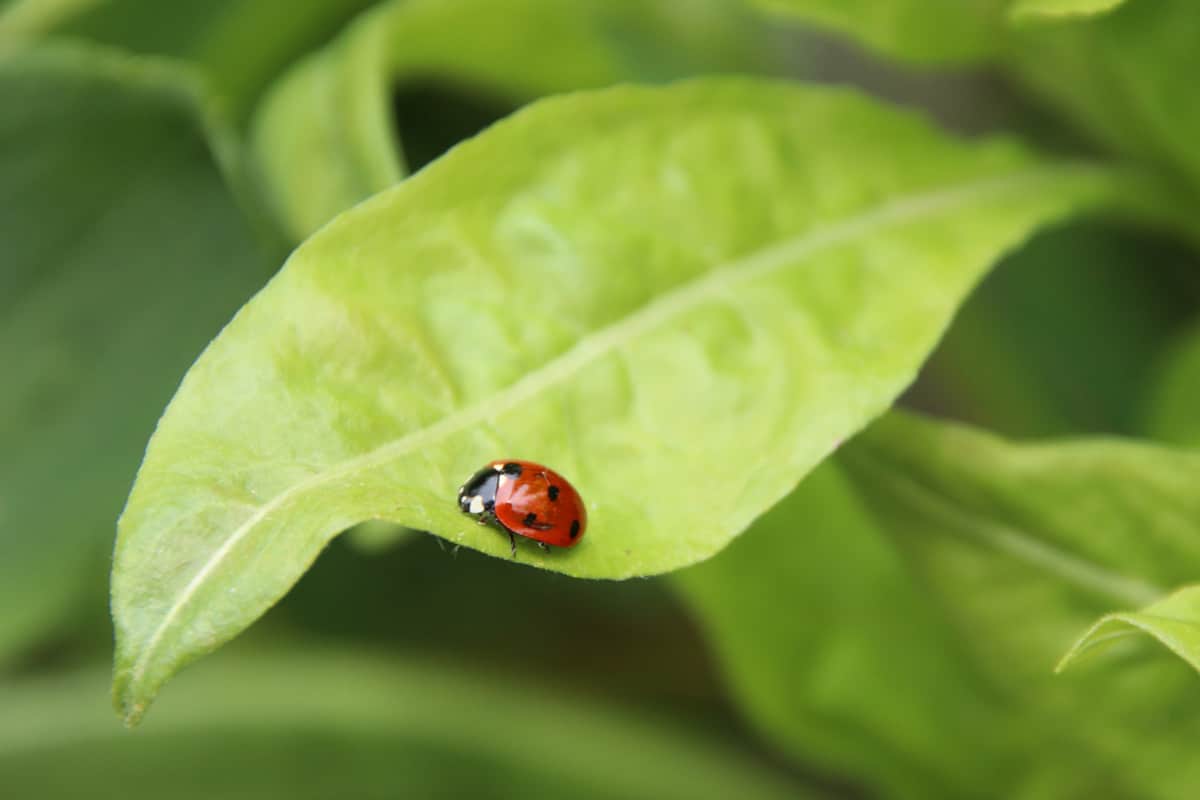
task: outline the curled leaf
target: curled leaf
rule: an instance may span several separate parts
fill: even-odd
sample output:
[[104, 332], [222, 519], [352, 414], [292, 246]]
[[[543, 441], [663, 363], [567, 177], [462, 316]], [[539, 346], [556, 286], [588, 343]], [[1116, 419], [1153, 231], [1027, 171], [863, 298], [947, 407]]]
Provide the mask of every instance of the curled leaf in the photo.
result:
[[1200, 672], [1200, 586], [1192, 586], [1179, 590], [1137, 612], [1119, 612], [1105, 615], [1075, 643], [1058, 664], [1057, 670], [1061, 671], [1092, 651], [1107, 648], [1118, 641], [1143, 634], [1151, 636], [1194, 668]]

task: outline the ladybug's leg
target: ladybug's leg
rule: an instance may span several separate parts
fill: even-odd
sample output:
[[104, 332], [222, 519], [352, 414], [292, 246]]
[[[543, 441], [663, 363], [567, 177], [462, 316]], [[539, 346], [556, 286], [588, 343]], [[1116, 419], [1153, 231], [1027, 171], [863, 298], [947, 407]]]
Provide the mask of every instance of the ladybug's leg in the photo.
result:
[[512, 532], [508, 530], [508, 535], [510, 540], [511, 552], [511, 556], [515, 561], [517, 554], [517, 549], [514, 536]]
[[537, 544], [544, 552], [549, 552], [549, 547], [546, 543], [538, 541]]

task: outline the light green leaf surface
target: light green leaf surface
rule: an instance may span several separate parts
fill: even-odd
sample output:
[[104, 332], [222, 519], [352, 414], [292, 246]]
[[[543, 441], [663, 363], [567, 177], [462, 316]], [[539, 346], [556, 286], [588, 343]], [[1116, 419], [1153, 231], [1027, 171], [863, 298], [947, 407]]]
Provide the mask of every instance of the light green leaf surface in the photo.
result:
[[304, 649], [219, 659], [185, 678], [157, 721], [132, 735], [115, 725], [103, 699], [107, 676], [98, 671], [0, 686], [0, 784], [11, 797], [238, 798], [424, 797], [747, 798], [800, 798], [809, 796], [801, 785], [740, 753], [731, 743], [649, 716], [568, 700], [546, 687], [443, 665], [397, 662], [349, 652], [314, 652], [311, 644]]
[[175, 669], [241, 631], [289, 589], [333, 535], [366, 518], [387, 520], [508, 558], [506, 538], [460, 514], [454, 499], [457, 486], [489, 458], [522, 457], [553, 465], [574, 482], [588, 502], [589, 533], [575, 549], [546, 553], [522, 546], [519, 561], [581, 577], [622, 578], [671, 570], [708, 558], [793, 488], [806, 472], [891, 402], [913, 375], [965, 294], [996, 257], [1035, 228], [1109, 192], [1110, 175], [1094, 168], [1040, 162], [1008, 142], [959, 144], [920, 121], [843, 91], [725, 78], [656, 89], [628, 87], [545, 100], [499, 124], [395, 188], [343, 215], [303, 245], [196, 363], [161, 421], [120, 524], [112, 594], [118, 637], [116, 698], [132, 721]]
[[920, 63], [967, 63], [984, 61], [1002, 52], [1005, 0], [753, 0], [757, 5], [769, 11], [792, 17], [835, 32], [895, 58]]
[[302, 240], [342, 210], [392, 185], [422, 163], [418, 137], [432, 120], [398, 118], [392, 94], [415, 82], [457, 91], [500, 115], [541, 95], [628, 82], [660, 81], [702, 72], [758, 70], [770, 63], [769, 46], [761, 27], [735, 3], [716, 0], [492, 0], [404, 0], [385, 4], [363, 15], [339, 38], [291, 70], [271, 91], [255, 115], [252, 142], [258, 168], [280, 222], [296, 242]]
[[165, 65], [90, 49], [60, 48], [0, 55], [0, 211], [0, 362], [5, 368], [0, 397], [0, 660], [40, 636], [51, 634], [84, 588], [101, 584], [117, 516], [158, 413], [205, 342], [262, 279], [264, 268], [224, 187], [205, 140], [205, 123], [217, 135], [193, 77]]
[[672, 576], [704, 628], [740, 708], [772, 742], [799, 761], [848, 778], [874, 796], [926, 798], [1012, 797], [1020, 777], [1010, 772], [1009, 714], [994, 701], [963, 657], [939, 613], [835, 463], [825, 463], [719, 556]]
[[1057, 667], [1062, 670], [1090, 652], [1108, 647], [1131, 636], [1148, 635], [1156, 639], [1165, 647], [1200, 672], [1200, 587], [1192, 586], [1177, 591], [1137, 612], [1121, 612], [1105, 615], [1073, 645]]
[[1191, 328], [1165, 356], [1160, 372], [1149, 391], [1147, 431], [1152, 437], [1170, 443], [1191, 447], [1200, 447], [1200, 328]]
[[260, 90], [296, 57], [328, 39], [345, 21], [374, 0], [170, 0], [34, 0], [17, 3], [0, 13], [0, 41], [55, 36], [81, 38], [143, 54], [166, 56], [187, 60], [200, 68], [238, 119], [246, 116]]
[[1045, 21], [1081, 18], [1106, 13], [1120, 5], [1126, 0], [1015, 0], [1010, 7], [1010, 14], [1014, 21], [1022, 22]]

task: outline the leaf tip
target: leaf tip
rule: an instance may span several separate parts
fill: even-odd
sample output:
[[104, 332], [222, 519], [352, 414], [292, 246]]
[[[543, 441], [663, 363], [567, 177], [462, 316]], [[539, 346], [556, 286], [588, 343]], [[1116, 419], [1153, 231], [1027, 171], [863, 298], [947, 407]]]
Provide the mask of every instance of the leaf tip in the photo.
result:
[[129, 669], [118, 668], [114, 674], [112, 689], [112, 700], [115, 712], [121, 719], [126, 729], [132, 729], [139, 725], [149, 704], [149, 700], [138, 692], [134, 686], [131, 678]]
[[1079, 647], [1078, 643], [1063, 655], [1055, 665], [1052, 672], [1056, 675], [1062, 674], [1069, 666], [1075, 662]]

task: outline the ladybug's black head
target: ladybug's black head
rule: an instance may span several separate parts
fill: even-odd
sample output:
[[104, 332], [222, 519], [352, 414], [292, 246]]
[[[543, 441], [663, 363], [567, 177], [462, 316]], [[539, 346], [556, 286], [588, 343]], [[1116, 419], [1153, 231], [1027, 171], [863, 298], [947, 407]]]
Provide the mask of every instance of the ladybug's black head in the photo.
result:
[[475, 473], [462, 487], [459, 492], [458, 499], [461, 510], [465, 513], [477, 516], [493, 510], [498, 483], [500, 473], [490, 466]]

